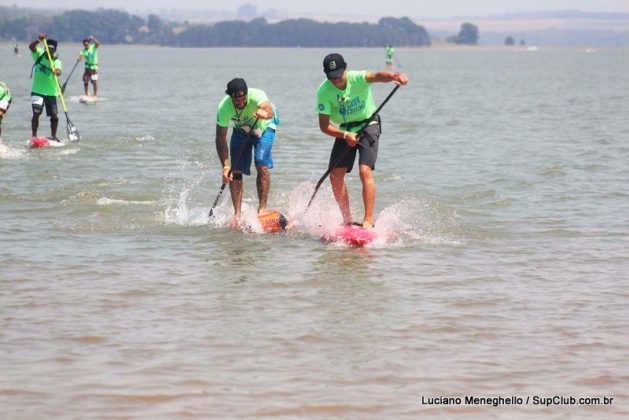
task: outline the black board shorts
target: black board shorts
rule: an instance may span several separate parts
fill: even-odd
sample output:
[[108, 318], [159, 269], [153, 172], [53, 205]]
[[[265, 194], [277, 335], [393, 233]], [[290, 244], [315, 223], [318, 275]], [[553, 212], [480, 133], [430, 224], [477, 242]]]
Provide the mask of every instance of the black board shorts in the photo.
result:
[[356, 147], [350, 148], [347, 144], [346, 140], [342, 138], [336, 138], [330, 157], [329, 165], [328, 169], [343, 168], [347, 168], [347, 173], [351, 172], [355, 161], [357, 150], [359, 155], [359, 165], [366, 165], [375, 171], [375, 164], [377, 159], [379, 139], [381, 132], [381, 126], [378, 122], [368, 126], [361, 135], [359, 143]]
[[31, 92], [31, 100], [32, 108], [33, 112], [37, 114], [41, 114], [45, 105], [47, 116], [53, 116], [58, 114], [58, 110], [57, 105], [56, 96], [49, 96]]

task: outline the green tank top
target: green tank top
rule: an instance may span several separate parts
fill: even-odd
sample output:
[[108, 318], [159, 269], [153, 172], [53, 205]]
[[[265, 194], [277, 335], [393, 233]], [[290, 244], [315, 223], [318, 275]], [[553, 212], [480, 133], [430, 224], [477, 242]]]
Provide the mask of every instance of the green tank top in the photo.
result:
[[[57, 83], [54, 74], [53, 75], [46, 51], [43, 48], [39, 47], [34, 51], [32, 52], [32, 56], [36, 63], [33, 74], [32, 91], [34, 93], [47, 96], [58, 96]], [[61, 70], [62, 64], [58, 58], [53, 58], [54, 68]]]
[[5, 101], [11, 101], [12, 99], [11, 93], [8, 87], [5, 82], [1, 81], [0, 82], [0, 102]]
[[91, 44], [88, 48], [81, 51], [81, 55], [85, 58], [85, 69], [96, 70], [98, 67], [98, 50], [94, 44]]

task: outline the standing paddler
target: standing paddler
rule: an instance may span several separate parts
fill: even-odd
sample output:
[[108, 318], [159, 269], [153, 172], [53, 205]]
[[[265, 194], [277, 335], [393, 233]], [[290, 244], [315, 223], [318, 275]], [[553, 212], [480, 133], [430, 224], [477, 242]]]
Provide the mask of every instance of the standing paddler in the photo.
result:
[[[330, 176], [334, 196], [339, 206], [344, 224], [353, 224], [350, 208], [349, 198], [344, 178], [352, 170], [358, 149], [359, 157], [359, 169], [364, 207], [364, 216], [361, 226], [367, 229], [373, 228], [374, 222], [373, 215], [376, 187], [372, 173], [377, 159], [379, 138], [381, 133], [380, 116], [370, 119], [377, 109], [371, 89], [371, 83], [386, 83], [393, 82], [397, 85], [406, 85], [408, 81], [407, 74], [384, 71], [348, 71], [344, 58], [339, 54], [335, 53], [325, 56], [323, 63], [323, 69], [327, 78], [319, 86], [317, 94], [317, 107], [320, 131], [336, 139], [329, 160]], [[357, 133], [364, 128], [360, 136]]]
[[91, 81], [93, 88], [93, 96], [98, 97], [98, 70], [99, 66], [98, 61], [98, 47], [100, 46], [100, 42], [91, 34], [88, 38], [83, 40], [83, 49], [80, 53], [77, 62], [85, 58], [85, 67], [82, 79], [84, 87], [84, 92], [85, 96], [89, 96], [89, 84]]
[[38, 46], [46, 38], [46, 34], [42, 32], [37, 39], [28, 45], [35, 63], [32, 70], [32, 80], [33, 78], [31, 93], [32, 115], [31, 125], [32, 129], [32, 137], [36, 138], [39, 125], [39, 119], [45, 106], [46, 110], [46, 115], [50, 117], [51, 133], [51, 140], [60, 141], [56, 138], [58, 123], [58, 116], [57, 97], [59, 93], [55, 76], [61, 75], [62, 64], [56, 54], [58, 42], [53, 39], [47, 39], [48, 49], [52, 59], [51, 63], [45, 48]]

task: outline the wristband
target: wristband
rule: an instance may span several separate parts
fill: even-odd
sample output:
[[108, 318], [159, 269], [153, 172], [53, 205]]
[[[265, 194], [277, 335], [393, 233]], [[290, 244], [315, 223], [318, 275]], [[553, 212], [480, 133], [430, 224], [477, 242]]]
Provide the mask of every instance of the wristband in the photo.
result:
[[345, 131], [343, 135], [344, 140], [347, 140], [347, 135], [350, 133], [347, 131]]
[[223, 167], [223, 172], [225, 169], [229, 169], [232, 167], [228, 165], [227, 165]]

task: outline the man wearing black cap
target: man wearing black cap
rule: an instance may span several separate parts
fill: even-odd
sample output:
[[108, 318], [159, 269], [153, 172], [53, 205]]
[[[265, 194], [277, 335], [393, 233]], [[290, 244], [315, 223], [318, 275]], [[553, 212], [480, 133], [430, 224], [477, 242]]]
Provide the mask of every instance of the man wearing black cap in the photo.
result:
[[[377, 158], [380, 129], [380, 118], [369, 121], [370, 116], [377, 110], [370, 85], [375, 82], [387, 83], [392, 82], [398, 85], [406, 85], [408, 81], [407, 75], [385, 71], [347, 71], [347, 65], [341, 54], [333, 53], [324, 57], [323, 66], [327, 78], [319, 87], [317, 95], [320, 131], [336, 139], [331, 153], [329, 166], [331, 167], [330, 178], [335, 198], [340, 208], [344, 224], [353, 224], [349, 202], [349, 198], [344, 180], [345, 174], [352, 171], [357, 149], [359, 154], [359, 171], [362, 187], [365, 212], [362, 227], [372, 229], [374, 224], [373, 216], [376, 188], [372, 174]], [[356, 133], [367, 125], [360, 137]]]
[[[279, 122], [276, 113], [265, 92], [259, 89], [249, 88], [243, 78], [234, 78], [227, 84], [226, 95], [219, 104], [217, 110], [216, 141], [216, 149], [223, 169], [222, 173], [223, 183], [229, 184], [235, 215], [231, 225], [238, 226], [240, 222], [242, 197], [243, 193], [242, 174], [250, 175], [253, 147], [255, 164], [257, 171], [257, 189], [259, 201], [258, 215], [263, 217], [267, 212], [267, 200], [270, 187], [270, 169], [274, 167], [271, 151], [274, 140], [276, 127]], [[227, 145], [227, 133], [230, 122], [233, 126], [229, 149]]]
[[36, 138], [39, 124], [39, 118], [43, 111], [44, 105], [46, 109], [46, 114], [50, 117], [51, 127], [51, 139], [58, 141], [56, 135], [58, 124], [58, 111], [56, 98], [58, 94], [57, 82], [55, 78], [55, 73], [58, 77], [61, 73], [61, 62], [56, 55], [57, 47], [57, 41], [52, 39], [46, 39], [53, 63], [49, 61], [47, 53], [43, 47], [37, 45], [46, 38], [46, 33], [40, 33], [38, 39], [29, 44], [29, 48], [32, 52], [32, 56], [35, 61], [33, 68], [32, 79], [33, 77], [31, 100], [33, 113], [31, 122], [32, 130], [32, 136]]

